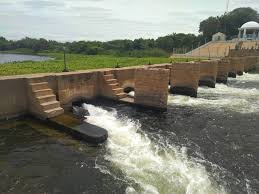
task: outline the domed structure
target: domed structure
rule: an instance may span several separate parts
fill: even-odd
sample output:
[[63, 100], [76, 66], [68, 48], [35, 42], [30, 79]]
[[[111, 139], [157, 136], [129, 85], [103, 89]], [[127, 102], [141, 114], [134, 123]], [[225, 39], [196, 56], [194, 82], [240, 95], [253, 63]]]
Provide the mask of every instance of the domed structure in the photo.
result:
[[242, 25], [240, 29], [239, 27], [239, 33], [238, 38], [242, 40], [258, 40], [259, 38], [259, 23], [258, 23], [254, 21], [249, 21], [251, 22], [248, 22]]
[[248, 22], [242, 25], [240, 29], [255, 29], [259, 28], [259, 23], [253, 21], [249, 21], [251, 22]]

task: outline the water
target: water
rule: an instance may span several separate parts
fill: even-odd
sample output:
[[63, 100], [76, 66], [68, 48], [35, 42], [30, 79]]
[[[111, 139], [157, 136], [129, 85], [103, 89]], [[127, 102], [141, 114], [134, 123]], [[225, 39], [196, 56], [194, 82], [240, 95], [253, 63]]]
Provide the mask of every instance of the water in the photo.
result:
[[0, 179], [0, 193], [136, 193], [242, 193], [259, 193], [259, 123], [258, 119], [259, 113], [259, 74], [246, 74], [236, 79], [231, 79], [228, 86], [216, 85], [216, 89], [204, 88], [199, 88], [199, 95], [197, 99], [181, 96], [169, 96], [167, 112], [159, 112], [106, 101], [99, 101], [84, 105], [89, 111], [88, 122], [106, 128], [109, 133], [109, 140], [103, 145], [94, 147], [71, 138], [39, 124], [28, 120], [0, 124]]
[[13, 54], [4, 54], [0, 53], [0, 64], [16, 62], [31, 61], [43, 61], [50, 60], [53, 58], [42, 56], [29, 55]]

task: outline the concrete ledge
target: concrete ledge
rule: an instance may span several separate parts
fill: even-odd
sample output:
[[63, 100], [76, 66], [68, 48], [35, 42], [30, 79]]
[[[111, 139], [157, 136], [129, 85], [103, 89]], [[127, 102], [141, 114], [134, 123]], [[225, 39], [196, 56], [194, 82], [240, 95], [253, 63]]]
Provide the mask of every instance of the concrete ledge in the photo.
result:
[[102, 143], [106, 141], [108, 137], [108, 132], [104, 129], [100, 127], [87, 123], [84, 122], [82, 123], [70, 113], [68, 113], [57, 117], [44, 121], [45, 123], [50, 125], [60, 130], [69, 134], [78, 139], [83, 140], [89, 143], [94, 144], [98, 144]]

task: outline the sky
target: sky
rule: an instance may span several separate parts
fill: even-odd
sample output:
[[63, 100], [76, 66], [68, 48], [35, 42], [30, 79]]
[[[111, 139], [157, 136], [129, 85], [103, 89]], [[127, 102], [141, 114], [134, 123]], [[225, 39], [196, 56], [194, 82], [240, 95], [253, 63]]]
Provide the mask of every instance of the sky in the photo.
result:
[[[17, 40], [25, 37], [42, 38], [60, 41], [97, 40], [104, 41], [118, 39], [155, 38], [173, 33], [191, 33], [198, 34], [199, 26], [199, 22], [210, 16], [215, 16], [224, 14], [226, 7], [226, 0], [0, 0], [0, 35], [8, 39]], [[251, 7], [259, 11], [259, 0], [230, 0], [229, 6], [229, 10], [239, 7]]]

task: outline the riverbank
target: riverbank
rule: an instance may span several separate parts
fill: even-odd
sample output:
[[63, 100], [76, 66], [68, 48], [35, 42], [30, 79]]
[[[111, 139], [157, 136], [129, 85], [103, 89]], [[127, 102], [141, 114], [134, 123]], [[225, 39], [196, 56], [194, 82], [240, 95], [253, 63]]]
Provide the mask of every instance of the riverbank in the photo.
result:
[[[70, 71], [85, 70], [92, 69], [109, 68], [113, 68], [117, 66], [122, 67], [127, 67], [139, 65], [145, 65], [151, 63], [151, 64], [168, 63], [173, 61], [178, 62], [183, 62], [192, 60], [194, 59], [178, 58], [173, 59], [161, 57], [146, 57], [142, 58], [126, 57], [119, 57], [107, 55], [93, 55], [71, 54], [67, 54], [66, 57], [67, 66]], [[15, 75], [29, 74], [40, 73], [56, 73], [64, 71], [64, 59], [63, 53], [37, 53], [41, 56], [46, 56], [54, 59], [55, 60], [41, 61], [36, 62], [32, 61], [9, 63], [0, 65], [0, 76]]]

